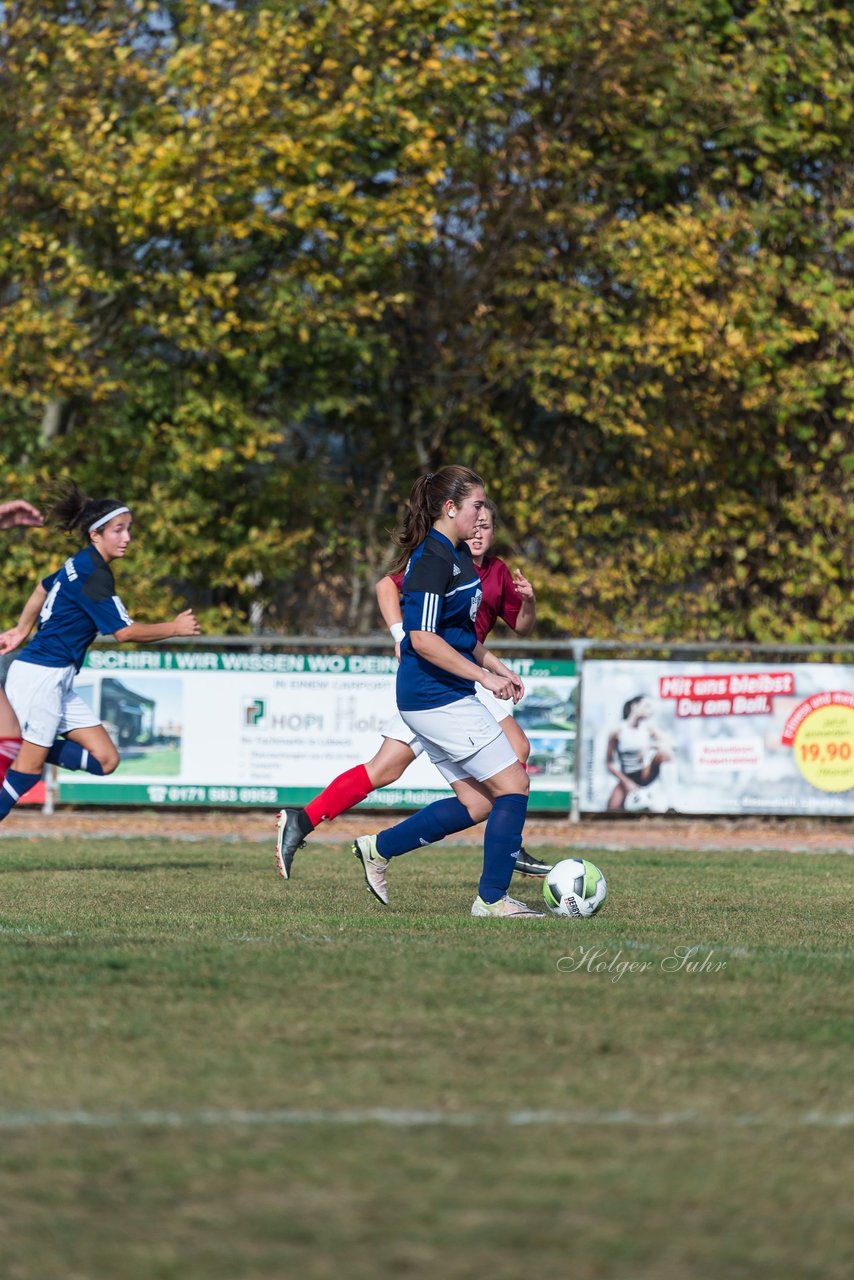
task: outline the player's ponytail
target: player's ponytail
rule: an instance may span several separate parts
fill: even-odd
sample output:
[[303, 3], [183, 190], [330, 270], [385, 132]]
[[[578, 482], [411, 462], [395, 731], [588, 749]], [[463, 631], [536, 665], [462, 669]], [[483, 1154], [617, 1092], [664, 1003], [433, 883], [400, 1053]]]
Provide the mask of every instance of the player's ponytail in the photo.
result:
[[59, 490], [56, 498], [48, 512], [47, 519], [50, 524], [68, 533], [90, 532], [91, 526], [118, 509], [128, 509], [116, 499], [111, 497], [96, 499], [90, 498], [83, 493], [74, 481], [69, 480]]
[[413, 485], [401, 524], [393, 535], [393, 541], [400, 549], [393, 569], [398, 571], [405, 566], [412, 551], [423, 542], [436, 521], [440, 518], [445, 502], [452, 501], [459, 506], [472, 489], [484, 486], [481, 478], [469, 468], [456, 465], [448, 465], [436, 472], [422, 475]]

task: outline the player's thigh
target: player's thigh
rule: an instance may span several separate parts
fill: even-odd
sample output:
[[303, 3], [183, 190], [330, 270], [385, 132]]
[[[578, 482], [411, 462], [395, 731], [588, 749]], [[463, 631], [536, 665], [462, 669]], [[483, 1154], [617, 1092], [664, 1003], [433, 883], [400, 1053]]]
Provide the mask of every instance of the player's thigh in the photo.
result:
[[374, 788], [379, 789], [396, 781], [413, 761], [416, 754], [409, 744], [392, 737], [384, 737], [381, 746], [374, 756], [365, 766]]
[[109, 772], [116, 768], [120, 759], [119, 753], [108, 733], [102, 724], [80, 728], [76, 728], [65, 732], [64, 736], [89, 752], [101, 765], [105, 772]]
[[528, 737], [512, 716], [506, 716], [499, 721], [501, 728], [521, 763], [525, 764], [530, 753], [530, 743]]
[[4, 691], [0, 689], [0, 738], [15, 738], [20, 737], [20, 729], [17, 717]]
[[490, 777], [483, 780], [483, 784], [493, 801], [502, 795], [515, 794], [528, 795], [530, 783], [528, 775], [522, 764], [517, 759], [513, 764], [506, 767]]

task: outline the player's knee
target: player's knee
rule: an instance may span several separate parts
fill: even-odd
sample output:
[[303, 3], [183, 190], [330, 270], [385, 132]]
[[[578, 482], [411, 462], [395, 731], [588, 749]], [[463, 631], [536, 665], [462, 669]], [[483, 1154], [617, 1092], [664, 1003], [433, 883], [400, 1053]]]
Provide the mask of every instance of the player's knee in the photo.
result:
[[415, 757], [415, 753], [407, 744], [395, 739], [384, 738], [381, 748], [365, 766], [369, 778], [374, 789], [380, 789], [397, 781]]
[[503, 771], [497, 778], [492, 780], [490, 786], [493, 800], [500, 795], [528, 795], [530, 790], [530, 781], [529, 776], [521, 763], [517, 760], [516, 764]]
[[485, 797], [467, 802], [465, 806], [474, 824], [485, 821], [491, 811], [492, 806], [492, 802]]
[[377, 790], [390, 785], [400, 777], [403, 770], [398, 768], [394, 764], [381, 762], [379, 766], [369, 765], [367, 770], [371, 781], [375, 790]]
[[502, 728], [516, 755], [522, 765], [526, 765], [531, 749], [531, 745], [527, 736], [510, 716], [501, 722]]
[[114, 749], [111, 751], [107, 749], [97, 751], [91, 753], [101, 766], [104, 775], [108, 775], [115, 771], [120, 762], [120, 757], [118, 751]]
[[518, 788], [518, 793], [528, 795], [530, 790], [530, 778], [522, 762], [518, 762], [513, 772], [512, 783], [514, 791]]

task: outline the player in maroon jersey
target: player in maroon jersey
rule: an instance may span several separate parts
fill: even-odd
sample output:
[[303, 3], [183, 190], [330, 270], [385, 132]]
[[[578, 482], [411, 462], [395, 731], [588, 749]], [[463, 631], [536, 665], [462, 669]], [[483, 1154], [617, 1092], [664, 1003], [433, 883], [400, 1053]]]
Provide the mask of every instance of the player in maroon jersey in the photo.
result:
[[[0, 784], [17, 755], [22, 742], [18, 720], [3, 690], [0, 688]], [[22, 499], [13, 499], [0, 503], [0, 530], [16, 527], [40, 527], [45, 523], [42, 514], [34, 505]]]
[[[287, 880], [295, 853], [321, 821], [330, 821], [365, 799], [372, 792], [395, 782], [423, 749], [420, 742], [397, 712], [383, 728], [383, 742], [373, 758], [340, 774], [304, 808], [284, 808], [277, 817], [276, 871]], [[477, 638], [482, 644], [500, 617], [522, 638], [530, 634], [536, 620], [535, 589], [517, 568], [512, 574], [505, 562], [489, 553], [494, 539], [498, 508], [488, 498], [469, 544], [480, 579], [483, 597], [475, 622]], [[403, 573], [383, 577], [376, 586], [379, 607], [395, 642], [397, 658], [403, 634], [400, 593]], [[500, 723], [519, 760], [525, 765], [530, 751], [530, 742], [506, 705], [477, 684], [476, 693]], [[517, 855], [515, 869], [520, 874], [544, 877], [550, 866], [535, 859], [522, 847]]]

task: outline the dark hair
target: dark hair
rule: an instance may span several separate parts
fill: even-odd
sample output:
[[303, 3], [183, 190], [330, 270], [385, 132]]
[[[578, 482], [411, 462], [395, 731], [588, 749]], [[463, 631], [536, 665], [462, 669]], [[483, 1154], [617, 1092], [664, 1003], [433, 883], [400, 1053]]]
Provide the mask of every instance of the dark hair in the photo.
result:
[[481, 515], [484, 509], [489, 512], [492, 518], [493, 530], [497, 530], [500, 520], [498, 509], [494, 501], [486, 497]]
[[74, 481], [69, 481], [60, 488], [47, 516], [48, 522], [69, 533], [82, 530], [88, 534], [89, 527], [111, 511], [126, 504], [112, 497], [93, 499], [83, 494]]
[[649, 695], [645, 694], [637, 695], [629, 700], [624, 704], [622, 717], [624, 720], [628, 718], [631, 712], [636, 705], [648, 698]]
[[441, 515], [444, 504], [450, 500], [460, 505], [472, 488], [483, 487], [482, 479], [469, 468], [457, 465], [448, 465], [435, 472], [421, 476], [412, 487], [401, 525], [394, 532], [393, 541], [401, 550], [395, 561], [392, 571], [398, 571], [405, 566], [412, 551], [424, 541], [433, 525]]

